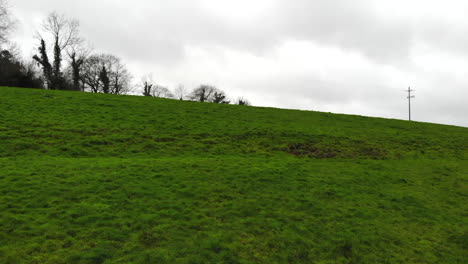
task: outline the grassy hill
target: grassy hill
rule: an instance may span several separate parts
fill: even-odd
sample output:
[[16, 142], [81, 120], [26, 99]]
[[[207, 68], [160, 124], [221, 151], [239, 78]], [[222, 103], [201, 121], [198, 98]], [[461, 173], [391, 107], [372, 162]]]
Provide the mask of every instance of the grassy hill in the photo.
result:
[[468, 263], [468, 128], [325, 113], [189, 102], [153, 98], [11, 88], [0, 88], [0, 263]]

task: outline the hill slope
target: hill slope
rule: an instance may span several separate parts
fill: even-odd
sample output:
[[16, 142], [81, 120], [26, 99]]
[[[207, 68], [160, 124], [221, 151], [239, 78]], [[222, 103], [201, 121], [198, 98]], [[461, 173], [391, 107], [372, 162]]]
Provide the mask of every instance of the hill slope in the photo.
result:
[[0, 263], [465, 263], [468, 259], [468, 218], [468, 128], [313, 112], [212, 104], [139, 97], [10, 88], [0, 88]]

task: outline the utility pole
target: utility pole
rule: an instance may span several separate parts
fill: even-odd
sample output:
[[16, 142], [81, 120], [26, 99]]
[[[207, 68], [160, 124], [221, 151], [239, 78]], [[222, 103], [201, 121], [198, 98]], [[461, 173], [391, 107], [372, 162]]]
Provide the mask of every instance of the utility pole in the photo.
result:
[[409, 114], [409, 120], [410, 122], [412, 118], [411, 117], [411, 99], [416, 97], [414, 96], [413, 96], [410, 94], [416, 90], [411, 90], [411, 87], [408, 87], [407, 93], [408, 91], [408, 95], [407, 99], [408, 98]]

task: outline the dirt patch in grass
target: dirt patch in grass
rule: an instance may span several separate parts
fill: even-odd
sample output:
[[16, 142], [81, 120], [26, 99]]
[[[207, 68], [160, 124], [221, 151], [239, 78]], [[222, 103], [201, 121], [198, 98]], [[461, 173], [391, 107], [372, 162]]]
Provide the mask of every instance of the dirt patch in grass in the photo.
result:
[[288, 144], [286, 152], [296, 156], [301, 156], [320, 159], [346, 158], [357, 159], [386, 159], [390, 157], [387, 152], [378, 146], [362, 141], [352, 140], [348, 138], [336, 138], [322, 137], [307, 141]]

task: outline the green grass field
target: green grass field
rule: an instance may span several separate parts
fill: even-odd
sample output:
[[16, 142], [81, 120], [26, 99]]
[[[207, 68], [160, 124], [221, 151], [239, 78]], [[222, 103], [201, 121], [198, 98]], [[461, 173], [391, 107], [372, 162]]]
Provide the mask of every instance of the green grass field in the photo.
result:
[[190, 102], [153, 98], [11, 88], [0, 88], [0, 263], [307, 263], [468, 263], [468, 128], [336, 114]]

